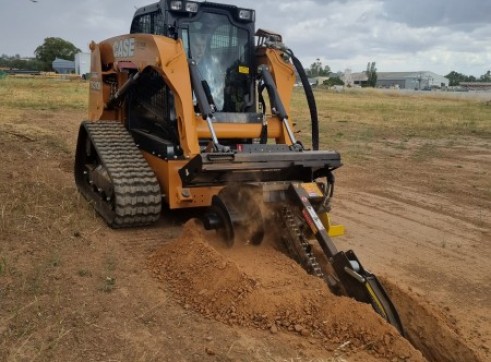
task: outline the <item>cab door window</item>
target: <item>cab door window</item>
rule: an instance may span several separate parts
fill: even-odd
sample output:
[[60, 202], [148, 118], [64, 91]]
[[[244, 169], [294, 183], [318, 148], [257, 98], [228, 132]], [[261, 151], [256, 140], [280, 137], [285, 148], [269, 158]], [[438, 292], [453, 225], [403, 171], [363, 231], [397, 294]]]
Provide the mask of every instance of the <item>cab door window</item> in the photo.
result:
[[164, 22], [164, 18], [161, 12], [154, 12], [152, 13], [144, 14], [139, 16], [134, 19], [131, 28], [131, 33], [141, 33], [150, 34], [163, 35], [165, 30]]

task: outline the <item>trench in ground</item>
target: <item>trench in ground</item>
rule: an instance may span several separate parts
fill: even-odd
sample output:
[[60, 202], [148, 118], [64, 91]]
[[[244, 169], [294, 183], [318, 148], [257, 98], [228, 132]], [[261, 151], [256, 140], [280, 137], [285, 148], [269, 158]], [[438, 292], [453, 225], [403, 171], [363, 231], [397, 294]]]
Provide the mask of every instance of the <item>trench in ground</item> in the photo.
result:
[[377, 357], [392, 360], [425, 360], [443, 362], [480, 361], [479, 356], [451, 326], [442, 313], [410, 291], [404, 291], [389, 280], [383, 279], [382, 283], [396, 306], [406, 332], [406, 339], [374, 312], [371, 306], [357, 302], [350, 298], [334, 296], [320, 279], [308, 275], [301, 267], [279, 250], [270, 236], [260, 247], [241, 243], [229, 249], [215, 237], [214, 232], [204, 232], [200, 224], [192, 219], [184, 225], [183, 232], [179, 238], [166, 244], [151, 257], [149, 265], [154, 275], [164, 280], [180, 302], [208, 317], [230, 325], [259, 328], [265, 330], [274, 328], [280, 331], [298, 333], [304, 336], [315, 338], [329, 350], [340, 344], [349, 342], [353, 350], [367, 349]]

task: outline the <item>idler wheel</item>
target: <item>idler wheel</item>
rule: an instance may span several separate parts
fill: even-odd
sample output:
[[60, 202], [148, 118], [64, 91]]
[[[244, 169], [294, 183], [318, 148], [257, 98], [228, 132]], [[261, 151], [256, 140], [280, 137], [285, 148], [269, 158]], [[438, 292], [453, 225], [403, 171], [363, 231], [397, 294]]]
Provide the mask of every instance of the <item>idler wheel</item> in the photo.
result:
[[236, 238], [257, 245], [261, 243], [265, 234], [264, 222], [260, 206], [262, 202], [261, 194], [257, 187], [253, 186], [235, 185], [230, 185], [222, 189], [218, 195], [213, 196], [209, 220], [215, 220], [209, 223], [214, 225], [210, 228], [216, 229], [218, 234], [231, 248]]

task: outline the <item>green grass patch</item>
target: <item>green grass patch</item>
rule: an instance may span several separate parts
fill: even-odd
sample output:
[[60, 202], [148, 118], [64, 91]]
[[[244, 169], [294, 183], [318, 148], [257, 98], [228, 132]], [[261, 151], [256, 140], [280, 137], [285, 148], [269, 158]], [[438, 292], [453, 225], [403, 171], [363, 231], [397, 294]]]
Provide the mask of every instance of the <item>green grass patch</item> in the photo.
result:
[[[340, 93], [320, 87], [315, 89], [315, 94], [319, 117], [320, 141], [320, 149], [335, 149], [341, 152], [345, 161], [364, 161], [370, 157], [370, 147], [379, 144], [386, 147], [389, 139], [390, 149], [401, 155], [408, 151], [410, 157], [418, 161], [434, 155], [445, 143], [454, 146], [465, 138], [479, 139], [486, 143], [491, 139], [491, 108], [479, 99], [465, 98], [464, 99], [442, 93], [423, 95], [415, 93], [395, 92], [383, 92], [376, 90], [348, 90]], [[311, 133], [310, 114], [302, 89], [295, 89], [291, 103], [291, 117], [297, 124], [296, 128], [302, 131], [298, 137], [307, 145], [311, 144], [310, 131]]]
[[36, 78], [24, 78], [8, 77], [0, 81], [0, 103], [6, 108], [29, 110], [48, 110], [52, 111], [61, 110], [86, 109], [88, 104], [88, 83], [77, 81], [71, 81], [63, 79], [42, 77]]

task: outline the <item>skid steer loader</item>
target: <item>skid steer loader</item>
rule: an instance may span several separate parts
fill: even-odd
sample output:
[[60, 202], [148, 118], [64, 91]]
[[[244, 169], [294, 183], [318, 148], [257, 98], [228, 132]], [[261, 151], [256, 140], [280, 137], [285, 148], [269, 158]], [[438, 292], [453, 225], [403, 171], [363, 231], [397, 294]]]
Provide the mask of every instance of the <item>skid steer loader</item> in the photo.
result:
[[[323, 279], [334, 292], [369, 304], [403, 335], [403, 329], [396, 310], [378, 279], [363, 267], [353, 251], [338, 251], [329, 236], [341, 231], [330, 223], [327, 215], [334, 189], [333, 171], [342, 165], [339, 152], [319, 150], [319, 129], [313, 93], [300, 62], [283, 43], [281, 35], [265, 30], [255, 30], [255, 11], [230, 5], [179, 0], [162, 0], [136, 10], [129, 34], [90, 44], [91, 54], [90, 92], [88, 120], [81, 122], [76, 149], [75, 178], [78, 189], [93, 205], [109, 226], [116, 228], [148, 225], [161, 218], [162, 203], [170, 209], [203, 208], [202, 217], [205, 229], [215, 229], [230, 246], [239, 235], [254, 244], [261, 244], [265, 231], [265, 204], [271, 210], [283, 232], [279, 238], [285, 250], [310, 273]], [[296, 78], [295, 67], [303, 83], [312, 118], [312, 146], [309, 150], [296, 139], [289, 112], [293, 88]], [[317, 241], [326, 261], [320, 263], [312, 248]]]

